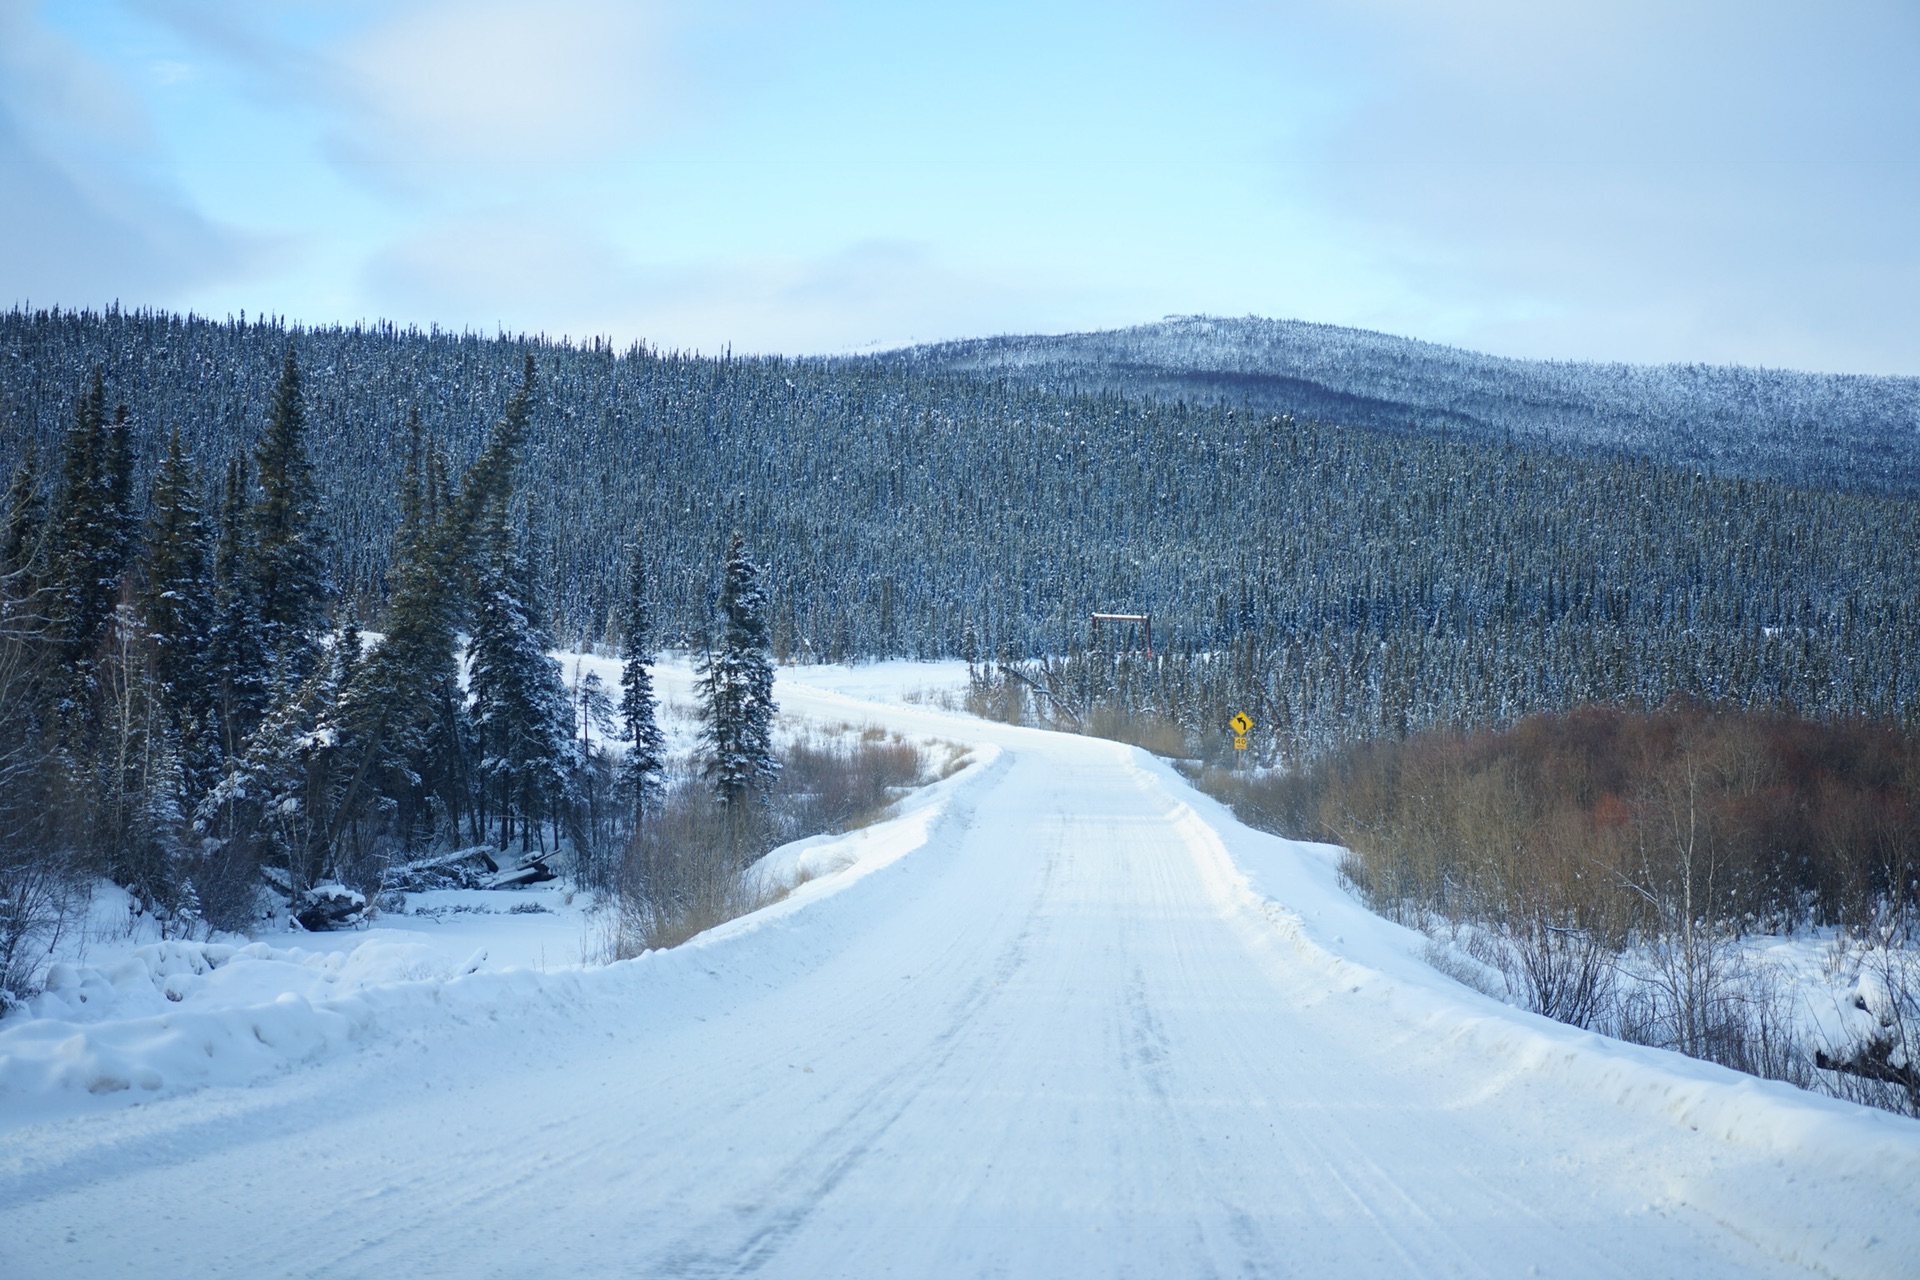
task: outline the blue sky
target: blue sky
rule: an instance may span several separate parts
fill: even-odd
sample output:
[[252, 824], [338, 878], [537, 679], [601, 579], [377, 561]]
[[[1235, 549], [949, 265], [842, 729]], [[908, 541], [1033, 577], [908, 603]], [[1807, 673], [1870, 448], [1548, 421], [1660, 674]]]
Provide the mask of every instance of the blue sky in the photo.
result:
[[123, 305], [589, 335], [708, 350], [823, 352], [978, 334], [1110, 327], [1177, 313], [1256, 314], [1353, 324], [1520, 356], [1722, 362], [1920, 375], [1920, 6], [1910, 0], [1708, 3], [1159, 2], [890, 4], [797, 0], [299, 3], [294, 0], [0, 0], [0, 304]]

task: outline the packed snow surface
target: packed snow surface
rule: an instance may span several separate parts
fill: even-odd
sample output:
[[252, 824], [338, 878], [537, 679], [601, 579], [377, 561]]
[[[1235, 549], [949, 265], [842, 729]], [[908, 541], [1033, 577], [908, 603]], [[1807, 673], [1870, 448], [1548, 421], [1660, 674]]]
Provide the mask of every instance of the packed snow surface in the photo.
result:
[[674, 949], [607, 966], [504, 966], [396, 929], [229, 949], [154, 943], [89, 976], [64, 972], [36, 1016], [0, 1026], [0, 1276], [1280, 1276], [1911, 1276], [1920, 1272], [1920, 1125], [1543, 1021], [1473, 993], [1420, 962], [1423, 938], [1369, 915], [1337, 886], [1331, 850], [1252, 833], [1150, 756], [1109, 742], [985, 724], [928, 705], [954, 672], [901, 666], [785, 672], [778, 694], [786, 711], [966, 743], [974, 765], [913, 797], [892, 822], [776, 856], [813, 877], [783, 901]]

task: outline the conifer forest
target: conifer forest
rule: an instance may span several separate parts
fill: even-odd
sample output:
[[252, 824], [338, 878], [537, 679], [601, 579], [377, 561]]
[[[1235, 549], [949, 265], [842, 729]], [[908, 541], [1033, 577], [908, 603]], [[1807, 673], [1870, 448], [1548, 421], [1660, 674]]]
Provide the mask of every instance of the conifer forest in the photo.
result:
[[[1920, 716], [1920, 505], [1894, 485], [1856, 483], [1831, 466], [1795, 483], [1788, 454], [1734, 451], [1722, 467], [1666, 449], [1525, 433], [1343, 424], [1248, 404], [939, 367], [929, 359], [746, 359], [376, 327], [314, 329], [149, 313], [14, 312], [0, 318], [0, 444], [12, 476], [5, 509], [4, 802], [15, 911], [60, 885], [39, 872], [62, 849], [164, 911], [234, 920], [262, 875], [291, 898], [336, 885], [345, 906], [389, 864], [473, 841], [533, 851], [589, 845], [582, 796], [618, 793], [637, 821], [659, 780], [646, 670], [655, 646], [692, 651], [747, 717], [712, 746], [728, 759], [723, 792], [768, 770], [766, 673], [737, 656], [763, 647], [787, 662], [959, 657], [1025, 689], [1068, 722], [1105, 703], [1163, 716], [1202, 736], [1244, 708], [1263, 760], [1307, 760], [1355, 740], [1488, 725], [1595, 702], [1655, 707], [1674, 699], [1914, 724]], [[616, 723], [637, 750], [598, 755], [577, 746], [573, 698], [548, 650], [597, 645], [628, 660]], [[1087, 627], [1099, 609], [1151, 614], [1155, 647]]]

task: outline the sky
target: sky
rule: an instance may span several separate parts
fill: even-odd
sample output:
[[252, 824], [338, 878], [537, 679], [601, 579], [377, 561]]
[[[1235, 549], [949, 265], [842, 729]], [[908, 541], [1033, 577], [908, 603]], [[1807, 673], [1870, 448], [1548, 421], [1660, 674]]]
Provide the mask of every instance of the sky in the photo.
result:
[[0, 0], [0, 306], [127, 307], [562, 335], [716, 352], [840, 353], [956, 337], [1117, 327], [1175, 314], [1258, 315], [1355, 325], [1519, 357], [1726, 363], [1920, 376], [1920, 2], [1900, 0], [1507, 3], [1503, 0], [1151, 0], [865, 3], [854, 0], [337, 0]]

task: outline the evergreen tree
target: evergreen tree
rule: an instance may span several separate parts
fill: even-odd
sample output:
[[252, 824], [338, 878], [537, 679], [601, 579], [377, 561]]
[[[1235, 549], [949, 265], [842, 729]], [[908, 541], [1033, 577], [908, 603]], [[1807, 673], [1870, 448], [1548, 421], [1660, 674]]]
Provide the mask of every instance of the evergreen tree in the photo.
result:
[[[471, 817], [473, 838], [480, 839], [481, 806], [504, 795], [507, 814], [520, 814], [526, 788], [500, 784], [497, 767], [485, 779], [477, 775], [479, 701], [470, 708], [462, 686], [457, 632], [472, 605], [498, 584], [482, 567], [512, 542], [505, 531], [520, 443], [525, 435], [534, 380], [530, 359], [521, 383], [481, 454], [465, 473], [457, 494], [448, 494], [445, 457], [425, 437], [417, 411], [408, 411], [408, 444], [398, 496], [400, 516], [387, 573], [388, 603], [384, 641], [368, 655], [346, 691], [342, 717], [358, 752], [348, 803], [356, 830], [372, 805], [391, 815], [391, 832], [406, 848], [457, 837], [463, 820]], [[493, 705], [496, 687], [489, 685], [490, 725], [497, 727], [513, 717]], [[535, 617], [523, 592], [510, 592], [523, 616]], [[488, 660], [496, 654], [496, 629], [488, 631]], [[496, 767], [505, 757], [488, 757]]]
[[532, 357], [527, 357], [520, 385], [484, 451], [466, 473], [450, 513], [449, 542], [459, 560], [479, 563], [469, 674], [472, 719], [479, 751], [478, 778], [499, 821], [499, 846], [508, 845], [517, 818], [523, 849], [532, 836], [545, 840], [538, 825], [543, 817], [558, 819], [575, 772], [571, 703], [558, 662], [547, 655], [554, 643], [511, 517], [514, 476], [528, 423], [536, 377]]
[[470, 650], [469, 686], [480, 753], [479, 773], [499, 821], [499, 846], [504, 849], [512, 838], [517, 818], [523, 849], [536, 836], [544, 843], [539, 824], [544, 817], [557, 817], [573, 772], [572, 712], [559, 663], [547, 654], [553, 644], [535, 599], [528, 567], [501, 510], [491, 533], [491, 552], [482, 575], [476, 623]]
[[212, 570], [213, 536], [200, 505], [200, 480], [175, 430], [154, 483], [146, 543], [140, 606], [145, 632], [153, 654], [153, 670], [189, 772], [203, 774], [217, 763], [218, 674], [209, 664], [217, 595]]
[[213, 563], [213, 612], [206, 659], [213, 678], [218, 720], [215, 736], [223, 757], [235, 756], [265, 715], [272, 679], [258, 596], [247, 549], [251, 521], [247, 468], [244, 456], [237, 455], [229, 461], [225, 490], [218, 517]]
[[348, 686], [344, 716], [354, 728], [361, 762], [355, 772], [367, 782], [364, 796], [357, 787], [354, 801], [377, 798], [392, 808], [398, 838], [408, 848], [435, 837], [443, 816], [450, 833], [456, 832], [468, 805], [465, 759], [468, 728], [459, 681], [458, 629], [462, 567], [448, 555], [456, 540], [444, 521], [444, 503], [417, 414], [409, 415], [409, 452], [400, 495], [402, 516], [389, 569], [389, 600], [384, 639], [359, 665]]
[[103, 377], [96, 368], [87, 391], [79, 398], [63, 450], [61, 481], [48, 527], [52, 597], [49, 604], [63, 656], [75, 674], [77, 691], [91, 682], [87, 664], [99, 646], [119, 598], [121, 582], [133, 549], [130, 483], [130, 450], [124, 407], [111, 427], [106, 421]]
[[477, 596], [478, 574], [497, 551], [494, 521], [503, 520], [512, 500], [516, 477], [530, 426], [537, 376], [533, 357], [529, 353], [524, 359], [522, 380], [480, 453], [464, 473], [446, 516], [449, 542], [445, 550], [452, 559], [468, 567]]
[[140, 523], [133, 492], [133, 440], [128, 407], [123, 403], [116, 405], [112, 425], [103, 432], [100, 483], [104, 512], [103, 543], [116, 571], [115, 577], [137, 559], [140, 545]]
[[620, 714], [622, 728], [629, 747], [620, 769], [620, 784], [628, 800], [635, 830], [639, 827], [659, 797], [666, 757], [665, 739], [657, 722], [653, 677], [653, 625], [642, 539], [635, 539], [627, 577], [625, 606], [621, 620], [623, 633]]
[[575, 854], [573, 869], [576, 880], [583, 885], [607, 887], [612, 864], [602, 863], [600, 853], [615, 848], [614, 833], [625, 825], [605, 801], [609, 795], [619, 790], [619, 767], [610, 752], [595, 742], [594, 734], [617, 737], [621, 728], [615, 703], [597, 672], [586, 670], [582, 659], [576, 659], [572, 683], [575, 702], [574, 711], [580, 732], [573, 763], [577, 773], [569, 788], [575, 801], [571, 811]]
[[746, 555], [742, 534], [733, 533], [724, 568], [720, 602], [724, 628], [718, 652], [709, 651], [700, 664], [700, 689], [706, 721], [703, 735], [711, 751], [710, 768], [721, 803], [737, 804], [748, 792], [777, 773], [779, 766], [773, 752], [772, 729], [776, 706], [772, 697], [773, 669], [769, 653], [766, 592], [761, 584], [761, 569]]
[[257, 596], [262, 635], [276, 680], [288, 688], [302, 682], [315, 668], [328, 589], [319, 498], [306, 445], [306, 417], [299, 370], [289, 342], [280, 379], [270, 404], [267, 428], [254, 455], [261, 498], [249, 509], [249, 569]]
[[308, 888], [334, 875], [333, 854], [343, 789], [341, 699], [338, 653], [317, 662], [313, 674], [288, 696], [278, 697], [229, 763], [225, 775], [201, 803], [196, 815], [201, 828], [217, 833], [230, 858], [237, 852], [254, 866], [271, 868], [269, 877], [294, 904]]

